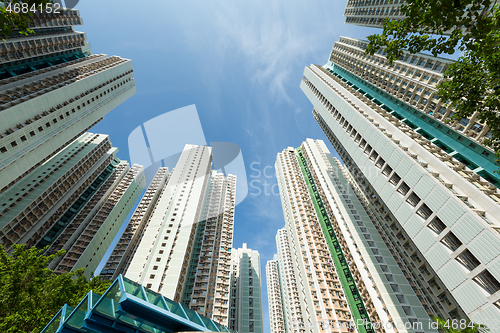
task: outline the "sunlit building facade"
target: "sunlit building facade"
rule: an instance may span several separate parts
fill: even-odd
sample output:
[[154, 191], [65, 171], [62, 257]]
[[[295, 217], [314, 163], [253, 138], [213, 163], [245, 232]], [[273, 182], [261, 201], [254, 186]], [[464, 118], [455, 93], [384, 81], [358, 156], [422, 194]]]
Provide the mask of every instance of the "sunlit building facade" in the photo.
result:
[[34, 33], [24, 36], [15, 31], [0, 42], [0, 190], [1, 193], [53, 156], [104, 117], [104, 115], [135, 93], [135, 85], [131, 61], [116, 56], [92, 55], [84, 33], [75, 31], [74, 25], [83, 24], [78, 10], [62, 9], [60, 14], [38, 13], [34, 14], [32, 28]]
[[279, 263], [278, 258], [276, 253], [271, 261], [266, 262], [266, 271], [267, 293], [268, 299], [269, 313], [270, 329], [271, 333], [285, 333], [285, 319], [283, 311], [283, 303], [279, 273]]
[[311, 65], [305, 69], [301, 87], [314, 106], [313, 115], [342, 159], [363, 199], [380, 222], [378, 229], [386, 240], [398, 263], [418, 291], [421, 302], [427, 312], [445, 318], [470, 319], [476, 322], [488, 324], [500, 317], [500, 276], [498, 255], [500, 248], [500, 195], [493, 152], [483, 146], [483, 140], [490, 135], [487, 128], [472, 118], [456, 122], [449, 120], [452, 110], [444, 108], [435, 97], [435, 84], [441, 80], [446, 61], [423, 55], [407, 55], [408, 60], [397, 61], [390, 67], [381, 55], [365, 57], [361, 52], [366, 42], [342, 37], [333, 49], [328, 62], [325, 66]]
[[243, 248], [234, 248], [231, 253], [231, 276], [230, 307], [229, 328], [238, 332], [253, 332], [264, 333], [263, 323], [262, 302], [261, 274], [260, 269], [260, 255], [258, 251], [247, 248], [247, 244], [243, 243]]
[[120, 274], [124, 274], [127, 270], [131, 260], [135, 254], [146, 229], [152, 213], [160, 196], [164, 189], [169, 176], [168, 168], [160, 167], [154, 177], [140, 201], [131, 218], [127, 226], [116, 245], [106, 263], [100, 273], [101, 278], [108, 279], [116, 279]]
[[405, 17], [400, 9], [401, 4], [407, 2], [403, 0], [388, 1], [390, 0], [348, 0], [345, 9], [344, 16], [346, 17], [345, 22], [349, 24], [353, 24], [361, 26], [380, 28], [383, 28], [383, 21], [388, 18], [391, 19], [402, 19]]
[[332, 330], [336, 332], [347, 332], [351, 329], [350, 323], [353, 316], [350, 309], [338, 274], [333, 266], [333, 260], [309, 191], [296, 150], [292, 148], [288, 148], [278, 154], [275, 166], [285, 221], [285, 228], [278, 231], [277, 240], [277, 246], [280, 270], [280, 278], [282, 285], [283, 301], [285, 307], [286, 332], [320, 332], [324, 330]]
[[[52, 262], [49, 266], [57, 273], [64, 273], [84, 267], [87, 278], [92, 276], [135, 203], [145, 186], [144, 168], [139, 165], [130, 166], [127, 162], [120, 161], [102, 185], [91, 198], [81, 205], [78, 212], [64, 230], [52, 243], [48, 250], [49, 254], [54, 253], [61, 249], [66, 250], [66, 254]], [[70, 212], [76, 211], [75, 207], [71, 207]]]
[[[293, 275], [296, 279], [301, 280], [299, 272], [290, 273], [280, 268], [289, 260], [297, 264], [300, 254], [312, 249], [311, 257], [304, 262], [311, 264], [313, 274], [307, 276], [312, 295], [312, 300], [317, 318], [301, 329], [312, 330], [318, 325], [324, 330], [328, 327], [333, 331], [338, 331], [334, 321], [347, 317], [356, 323], [357, 329], [366, 332], [431, 332], [436, 331], [430, 327], [430, 318], [417, 296], [418, 290], [414, 289], [397, 264], [390, 251], [376, 229], [373, 215], [365, 210], [365, 207], [351, 187], [349, 177], [338, 161], [333, 158], [322, 141], [308, 139], [299, 148], [286, 150], [300, 167], [294, 175], [306, 185], [302, 191], [303, 198], [293, 206], [298, 208], [293, 217], [316, 219], [317, 231], [309, 233], [305, 232], [305, 241], [309, 237], [308, 246], [300, 246], [300, 253], [291, 245], [287, 254], [278, 257], [280, 276]], [[286, 242], [281, 235], [277, 235], [278, 252], [288, 242], [293, 244], [289, 236]], [[318, 279], [318, 286], [312, 281], [314, 276], [319, 279], [325, 272], [334, 278], [325, 282]], [[284, 303], [287, 289], [286, 280], [280, 279], [282, 298]], [[308, 298], [301, 299], [299, 290], [299, 301], [303, 312], [308, 306]], [[284, 310], [287, 330], [291, 331], [293, 324]], [[300, 184], [290, 184], [290, 193], [293, 187], [300, 193]], [[359, 324], [364, 320], [375, 324], [371, 326]], [[319, 308], [322, 303], [325, 309]], [[336, 289], [327, 288], [331, 285]]]
[[[116, 149], [112, 147], [107, 135], [85, 133], [110, 111], [135, 93], [132, 61], [115, 56], [92, 55], [85, 33], [75, 31], [74, 26], [82, 24], [82, 20], [77, 10], [60, 8], [60, 13], [35, 13], [30, 27], [34, 32], [24, 36], [15, 31], [0, 42], [0, 199], [0, 243], [7, 251], [16, 243], [43, 248], [47, 246], [67, 250], [83, 230], [82, 223], [76, 215], [88, 212], [90, 203], [94, 205], [104, 199], [106, 186], [117, 186], [112, 180], [130, 166], [115, 157]], [[99, 251], [84, 257], [93, 263], [81, 261], [76, 267], [87, 267], [86, 273], [90, 274], [106, 244], [105, 239], [113, 238], [120, 226], [116, 225], [103, 233], [96, 225], [92, 235], [86, 235], [87, 240], [99, 240], [94, 250]], [[138, 187], [143, 186], [137, 167], [136, 181]], [[124, 210], [115, 222], [123, 221], [128, 212]], [[128, 204], [122, 207], [122, 200], [112, 204], [125, 209], [130, 209]], [[123, 196], [125, 201], [132, 200], [133, 196]]]
[[225, 175], [212, 170], [212, 148], [203, 146], [186, 145], [174, 169], [169, 173], [167, 168], [160, 168], [141, 201], [124, 233], [121, 237], [104, 267], [102, 273], [103, 277], [112, 278], [121, 274], [149, 288], [223, 324], [227, 325], [229, 312], [231, 257], [235, 201], [236, 177], [232, 175]]

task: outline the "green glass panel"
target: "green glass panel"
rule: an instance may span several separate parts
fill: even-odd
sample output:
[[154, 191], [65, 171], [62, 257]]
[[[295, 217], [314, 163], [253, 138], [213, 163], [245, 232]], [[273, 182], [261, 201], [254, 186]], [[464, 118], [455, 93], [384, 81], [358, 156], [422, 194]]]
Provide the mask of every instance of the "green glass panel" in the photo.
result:
[[102, 296], [96, 293], [92, 292], [92, 300], [91, 307], [94, 307]]
[[214, 321], [214, 324], [218, 327], [219, 331], [224, 332], [228, 331], [227, 330], [225, 326], [219, 323]]
[[146, 288], [145, 289], [148, 300], [148, 302], [152, 304], [165, 310], [169, 310], [162, 300], [162, 296], [161, 295]]
[[66, 305], [66, 310], [64, 318], [66, 318], [63, 320], [67, 320], [67, 319], [71, 313], [74, 309], [73, 307], [67, 306]]
[[140, 327], [141, 332], [143, 331], [149, 333], [159, 333], [164, 332], [156, 328], [154, 328], [148, 325], [144, 324]]
[[66, 322], [65, 324], [69, 326], [74, 328], [78, 328], [82, 327], [87, 311], [89, 296], [88, 294], [84, 299], [75, 309], [71, 314], [69, 318]]
[[59, 327], [59, 326], [61, 319], [62, 314], [62, 310], [60, 310], [56, 316], [54, 318], [50, 324], [50, 325], [45, 328], [42, 332], [43, 333], [56, 333], [56, 332]]
[[123, 281], [125, 288], [125, 292], [132, 295], [137, 297], [146, 301], [148, 301], [142, 291], [142, 287], [141, 285], [137, 283], [127, 279], [123, 279]]
[[125, 316], [122, 315], [117, 318], [117, 321], [120, 321], [136, 328], [139, 328], [137, 327], [141, 326], [141, 322], [131, 319]]
[[187, 319], [185, 315], [182, 310], [182, 309], [178, 303], [174, 302], [167, 298], [164, 298], [165, 302], [166, 302], [168, 307], [172, 313], [176, 314], [186, 319]]
[[195, 323], [200, 325], [204, 326], [203, 322], [200, 320], [196, 312], [192, 310], [185, 307], [183, 307], [184, 310], [188, 316], [189, 320], [190, 320]]
[[115, 309], [118, 309], [119, 301], [121, 297], [121, 292], [118, 281], [116, 279], [114, 284], [105, 294], [99, 301], [97, 305], [94, 310], [95, 312], [108, 317], [116, 318]]
[[212, 320], [204, 316], [201, 316], [201, 318], [203, 321], [205, 325], [205, 327], [207, 327], [209, 331], [213, 331], [213, 332], [217, 331], [217, 329]]

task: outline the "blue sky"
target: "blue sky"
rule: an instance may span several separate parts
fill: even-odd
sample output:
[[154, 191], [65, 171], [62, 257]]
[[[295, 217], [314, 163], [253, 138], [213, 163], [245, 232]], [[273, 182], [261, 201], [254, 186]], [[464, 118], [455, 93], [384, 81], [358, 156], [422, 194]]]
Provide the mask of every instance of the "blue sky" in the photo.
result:
[[265, 332], [269, 332], [269, 326], [265, 277], [265, 264], [276, 251], [275, 240], [276, 230], [284, 225], [278, 193], [274, 175], [274, 165], [277, 153], [289, 146], [298, 147], [306, 138], [323, 139], [334, 152], [312, 115], [312, 106], [299, 87], [304, 67], [312, 63], [324, 64], [334, 43], [341, 35], [362, 38], [376, 30], [344, 24], [343, 14], [345, 1], [325, 0], [261, 0], [243, 1], [237, 0], [129, 1], [122, 0], [90, 1], [79, 1], [77, 7], [85, 24], [76, 30], [85, 31], [94, 53], [104, 53], [132, 59], [138, 93], [108, 114], [92, 131], [109, 135], [113, 144], [120, 149], [118, 158], [129, 160], [127, 137], [133, 129], [150, 119], [166, 112], [192, 104], [196, 106], [207, 141], [231, 142], [240, 146], [245, 162], [248, 180], [252, 181], [247, 198], [236, 207], [233, 247], [241, 247], [243, 241], [260, 252], [263, 295]]

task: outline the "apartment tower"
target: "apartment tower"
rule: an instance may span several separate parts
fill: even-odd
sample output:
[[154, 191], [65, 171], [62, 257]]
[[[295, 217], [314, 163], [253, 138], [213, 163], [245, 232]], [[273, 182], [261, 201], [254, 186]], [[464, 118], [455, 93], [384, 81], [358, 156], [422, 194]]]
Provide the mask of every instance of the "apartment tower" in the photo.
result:
[[171, 172], [166, 168], [160, 168], [139, 204], [123, 234], [116, 245], [101, 274], [104, 278], [115, 278], [120, 274], [196, 311], [227, 326], [229, 309], [231, 260], [235, 198], [236, 177], [232, 175], [225, 175], [212, 170], [212, 148], [202, 146], [186, 145], [175, 167]]
[[[0, 200], [0, 244], [8, 251], [14, 243], [43, 248], [47, 246], [69, 249], [69, 244], [80, 234], [72, 234], [77, 230], [82, 231], [83, 226], [75, 227], [75, 216], [89, 209], [89, 202], [102, 200], [106, 188], [118, 186], [111, 181], [131, 168], [115, 156], [116, 152], [106, 135], [84, 133], [102, 119], [105, 115], [136, 92], [131, 61], [114, 56], [92, 55], [84, 33], [75, 31], [74, 26], [82, 24], [82, 20], [77, 10], [61, 8], [60, 13], [35, 13], [30, 28], [35, 32], [27, 36], [21, 35], [16, 31], [0, 43]], [[86, 240], [98, 242], [86, 260], [98, 261], [105, 250], [102, 244], [113, 238], [120, 226], [116, 225], [110, 229], [101, 229], [96, 226], [92, 234], [86, 235]], [[136, 185], [144, 188], [139, 165], [135, 174]], [[89, 274], [96, 265], [81, 261], [78, 267], [88, 267], [85, 273]], [[128, 212], [123, 210], [113, 223], [122, 223]], [[133, 197], [127, 194], [122, 197], [125, 203]], [[120, 202], [114, 202], [114, 206], [122, 206]], [[122, 208], [131, 206], [124, 203]]]
[[300, 161], [294, 148], [290, 147], [278, 154], [275, 166], [285, 221], [285, 228], [278, 231], [277, 243], [281, 282], [285, 283], [283, 287], [287, 332], [303, 332], [304, 330], [312, 332], [320, 332], [324, 330], [339, 332], [348, 332], [351, 328], [350, 323], [353, 316], [348, 304], [338, 273], [332, 265], [333, 261], [314, 206], [302, 168]]
[[[333, 332], [338, 330], [335, 320], [342, 318], [350, 318], [349, 329], [355, 324], [358, 330], [364, 332], [432, 332], [429, 315], [422, 305], [417, 295], [418, 290], [414, 289], [401, 270], [374, 226], [374, 216], [367, 212], [350, 185], [349, 180], [339, 162], [333, 158], [322, 141], [307, 139], [299, 148], [286, 150], [290, 155], [290, 162], [297, 163], [298, 168], [294, 175], [306, 187], [291, 183], [289, 193], [294, 189], [302, 194], [302, 198], [296, 203], [291, 204], [296, 210], [292, 216], [306, 218], [315, 221], [315, 229], [304, 233], [305, 237], [300, 247], [294, 246], [292, 237], [290, 249], [286, 256], [278, 256], [278, 265], [282, 277], [282, 268], [290, 255], [292, 263], [303, 261], [311, 268], [313, 274], [307, 273], [316, 317], [313, 322], [323, 325], [323, 330], [328, 326]], [[306, 297], [300, 300], [303, 309], [307, 309], [311, 301]], [[277, 239], [279, 253], [284, 242], [281, 235]], [[285, 311], [285, 320], [288, 331], [292, 324]], [[293, 272], [294, 277], [304, 284], [301, 280], [301, 272]], [[324, 282], [320, 279], [323, 275], [332, 277]], [[312, 250], [309, 257], [304, 257], [307, 249]], [[313, 240], [317, 246], [311, 248]], [[282, 291], [284, 281], [280, 279]]]
[[312, 65], [306, 68], [300, 86], [313, 105], [314, 116], [343, 161], [361, 197], [374, 213], [374, 222], [385, 239], [396, 260], [418, 291], [423, 305], [429, 313], [444, 318], [469, 319], [477, 323], [490, 324], [500, 317], [500, 241], [500, 202], [499, 179], [494, 153], [482, 143], [491, 135], [487, 126], [476, 121], [475, 116], [457, 121], [450, 119], [454, 111], [445, 107], [435, 96], [435, 86], [441, 79], [447, 60], [420, 54], [408, 55], [389, 66], [382, 52], [373, 56], [367, 56], [362, 52], [368, 42], [342, 37], [334, 47], [326, 66]]
[[277, 254], [275, 254], [272, 260], [268, 261], [266, 264], [266, 272], [267, 290], [269, 310], [270, 329], [271, 333], [285, 333], [285, 319], [283, 311], [283, 303], [279, 273], [279, 263]]
[[229, 328], [238, 332], [255, 332], [264, 333], [263, 323], [261, 282], [260, 261], [260, 254], [255, 250], [248, 249], [246, 243], [243, 243], [243, 248], [232, 249], [231, 256], [232, 263], [231, 268], [230, 314], [229, 323]]

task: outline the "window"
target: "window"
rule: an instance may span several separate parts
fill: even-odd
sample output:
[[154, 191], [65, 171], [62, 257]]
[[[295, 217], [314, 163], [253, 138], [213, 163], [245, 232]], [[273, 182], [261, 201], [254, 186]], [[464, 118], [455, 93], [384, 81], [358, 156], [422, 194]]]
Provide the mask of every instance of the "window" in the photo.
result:
[[429, 224], [428, 227], [429, 228], [436, 233], [439, 234], [446, 229], [446, 225], [441, 221], [439, 217], [436, 216]]
[[397, 190], [397, 192], [398, 192], [404, 196], [410, 191], [410, 188], [404, 181]]
[[2, 147], [1, 146], [0, 151], [2, 154], [7, 152], [7, 151], [6, 147]]
[[376, 165], [379, 169], [380, 168], [385, 164], [385, 160], [384, 159], [380, 157], [376, 163]]
[[21, 136], [21, 141], [23, 142], [27, 141], [27, 140], [26, 136]]
[[478, 259], [467, 249], [465, 251], [456, 258], [456, 260], [460, 263], [470, 271], [471, 271], [481, 264], [480, 263]]
[[400, 182], [401, 178], [397, 173], [394, 173], [392, 177], [390, 178], [389, 182], [393, 185], [395, 186]]
[[484, 271], [475, 277], [474, 280], [477, 283], [487, 291], [488, 293], [493, 294], [499, 290], [500, 290], [500, 284], [496, 278], [487, 270], [484, 270]]
[[392, 173], [393, 169], [388, 165], [383, 169], [382, 173], [383, 175], [388, 176]]
[[425, 220], [427, 220], [432, 214], [433, 213], [431, 209], [425, 204], [425, 203], [421, 205], [421, 206], [417, 212], [417, 214], [423, 218]]
[[442, 245], [443, 244], [453, 251], [457, 250], [462, 244], [462, 242], [450, 231], [441, 241]]
[[18, 142], [14, 141], [12, 142], [11, 143], [12, 148], [13, 147], [17, 147], [17, 143]]
[[[418, 204], [421, 200], [415, 192], [412, 192], [406, 201], [411, 205], [414, 207]], [[404, 184], [406, 185], [405, 182]]]
[[29, 133], [31, 137], [35, 136], [35, 132], [34, 131], [30, 131], [30, 133]]

